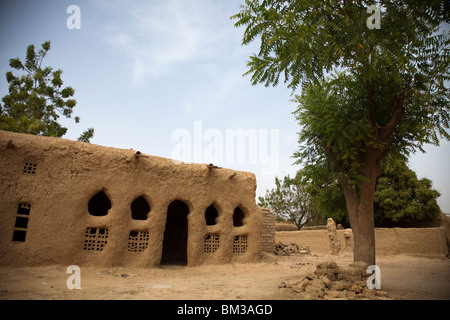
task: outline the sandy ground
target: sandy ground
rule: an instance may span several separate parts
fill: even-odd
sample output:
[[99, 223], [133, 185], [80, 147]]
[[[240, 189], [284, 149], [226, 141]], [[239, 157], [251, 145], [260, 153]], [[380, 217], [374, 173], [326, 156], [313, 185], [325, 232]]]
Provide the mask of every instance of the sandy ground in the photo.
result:
[[[320, 262], [334, 260], [339, 265], [347, 265], [352, 262], [352, 254], [346, 253], [338, 256], [322, 255], [301, 255], [285, 257], [272, 257], [259, 263], [244, 264], [210, 265], [194, 267], [166, 266], [150, 269], [128, 268], [103, 268], [81, 267], [81, 289], [68, 290], [66, 282], [70, 274], [66, 273], [67, 266], [30, 267], [14, 268], [0, 268], [0, 299], [171, 299], [192, 300], [233, 299], [231, 300], [248, 299], [299, 299], [291, 289], [279, 288], [279, 284], [284, 280], [297, 277], [309, 271], [315, 270], [315, 265]], [[379, 257], [377, 263], [381, 270], [381, 289], [387, 291], [391, 299], [450, 299], [450, 260], [407, 256]]]

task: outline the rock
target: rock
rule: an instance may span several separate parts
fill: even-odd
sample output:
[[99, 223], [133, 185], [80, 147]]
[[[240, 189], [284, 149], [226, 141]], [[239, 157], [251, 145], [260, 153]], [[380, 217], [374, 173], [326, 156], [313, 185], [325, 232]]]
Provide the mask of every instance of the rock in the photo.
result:
[[337, 268], [337, 266], [336, 262], [332, 261], [328, 261], [324, 262], [317, 264], [316, 268], [319, 269], [333, 269]]
[[357, 284], [352, 284], [348, 287], [348, 291], [352, 291], [356, 293], [361, 293], [363, 291], [363, 287]]
[[284, 283], [285, 287], [290, 288], [291, 288], [298, 285], [303, 279], [304, 277], [303, 278], [290, 280], [285, 280]]
[[323, 290], [316, 286], [309, 285], [305, 288], [304, 292], [309, 295], [313, 297], [313, 299], [315, 299], [322, 298], [325, 294]]
[[307, 248], [303, 248], [299, 250], [299, 253], [302, 254], [310, 254], [310, 250], [309, 247], [305, 247]]
[[341, 267], [339, 271], [339, 280], [354, 281], [359, 281], [363, 279], [361, 269], [356, 267], [350, 266], [348, 267]]
[[329, 278], [325, 276], [321, 276], [320, 279], [324, 284], [327, 288], [328, 287], [332, 284], [332, 282]]
[[345, 299], [347, 298], [346, 293], [347, 292], [341, 291], [330, 290], [326, 292], [326, 295], [331, 299]]
[[276, 251], [275, 252], [276, 255], [285, 255], [306, 254], [310, 254], [310, 250], [308, 246], [305, 246], [299, 245], [293, 242], [287, 243], [278, 242], [275, 247]]
[[387, 297], [388, 295], [389, 294], [385, 291], [381, 290], [376, 290], [375, 295], [378, 297]]
[[355, 299], [356, 297], [356, 293], [352, 291], [344, 291], [346, 295], [346, 298], [351, 299]]
[[316, 266], [316, 270], [314, 272], [317, 277], [325, 276], [332, 281], [337, 280], [336, 276], [339, 272], [339, 268], [338, 268], [336, 263], [332, 261], [328, 262], [325, 262], [321, 263]]
[[308, 286], [312, 286], [317, 288], [321, 290], [324, 290], [326, 286], [325, 285], [321, 280], [317, 279], [312, 279], [314, 280], [310, 280]]
[[349, 299], [353, 300], [356, 299], [356, 295], [357, 296], [355, 292], [347, 291], [339, 291], [329, 290], [331, 291], [327, 291], [326, 294], [329, 299], [343, 299], [347, 300]]
[[353, 263], [346, 267], [339, 267], [333, 260], [317, 264], [315, 272], [308, 272], [300, 278], [291, 280], [287, 280], [280, 284], [280, 287], [292, 288], [294, 292], [298, 293], [300, 299], [347, 299], [356, 300], [365, 299], [372, 300], [389, 299], [387, 292], [379, 290], [369, 290], [366, 286], [366, 274], [367, 264], [359, 262]]
[[350, 283], [346, 281], [342, 280], [337, 280], [339, 281], [335, 281], [330, 285], [330, 289], [332, 290], [339, 291], [347, 290], [347, 289], [350, 285]]
[[307, 278], [303, 278], [303, 280], [299, 283], [293, 287], [293, 290], [298, 293], [299, 292], [303, 292], [305, 289], [309, 284], [309, 280]]
[[364, 288], [362, 292], [363, 295], [369, 297], [375, 297], [376, 295], [376, 291], [378, 290], [372, 289]]
[[314, 273], [309, 271], [305, 276], [306, 277], [310, 280], [318, 279], [318, 277]]

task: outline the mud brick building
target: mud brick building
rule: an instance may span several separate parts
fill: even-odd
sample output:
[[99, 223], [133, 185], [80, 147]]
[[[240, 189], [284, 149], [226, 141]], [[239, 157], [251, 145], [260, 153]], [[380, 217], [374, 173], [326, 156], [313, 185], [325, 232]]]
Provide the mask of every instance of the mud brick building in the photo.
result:
[[261, 248], [262, 210], [255, 203], [256, 178], [252, 173], [212, 167], [207, 164], [186, 164], [155, 156], [148, 156], [131, 149], [124, 150], [57, 138], [45, 137], [0, 131], [0, 266], [46, 265], [51, 264], [105, 266], [130, 266], [149, 267], [167, 263], [192, 266], [207, 263], [250, 262], [259, 261]]

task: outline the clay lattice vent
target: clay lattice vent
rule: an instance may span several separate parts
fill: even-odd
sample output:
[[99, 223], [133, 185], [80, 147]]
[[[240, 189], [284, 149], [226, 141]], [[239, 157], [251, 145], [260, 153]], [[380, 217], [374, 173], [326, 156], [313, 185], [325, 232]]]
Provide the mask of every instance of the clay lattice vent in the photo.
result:
[[97, 228], [89, 227], [86, 229], [84, 245], [84, 250], [91, 251], [103, 251], [104, 248], [107, 243], [108, 235], [108, 229], [106, 228]]
[[240, 236], [235, 236], [233, 242], [233, 253], [239, 254], [240, 253], [245, 253], [247, 250], [247, 236], [245, 235], [238, 235]]
[[36, 172], [37, 164], [31, 163], [25, 163], [23, 170], [23, 173], [28, 174], [35, 174]]
[[18, 208], [15, 224], [12, 241], [19, 242], [23, 242], [25, 241], [28, 223], [28, 217], [30, 213], [31, 207], [32, 206], [28, 203], [19, 203]]
[[219, 234], [206, 234], [204, 240], [204, 253], [213, 253], [219, 248], [220, 238]]
[[149, 231], [131, 231], [129, 235], [128, 244], [128, 251], [131, 252], [142, 252], [146, 249], [148, 248], [149, 240]]

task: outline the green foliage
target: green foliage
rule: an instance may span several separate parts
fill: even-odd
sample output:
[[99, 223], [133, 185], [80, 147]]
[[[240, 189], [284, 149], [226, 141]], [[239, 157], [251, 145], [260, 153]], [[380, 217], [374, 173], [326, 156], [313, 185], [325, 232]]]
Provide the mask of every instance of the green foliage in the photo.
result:
[[348, 228], [349, 224], [346, 208], [345, 198], [343, 193], [342, 188], [337, 180], [333, 178], [334, 174], [329, 171], [325, 161], [323, 164], [315, 167], [311, 167], [307, 166], [298, 171], [296, 177], [301, 185], [305, 186], [311, 196], [312, 203], [321, 219], [317, 218], [316, 221], [325, 223], [328, 218], [332, 218], [337, 222]]
[[[299, 103], [299, 107], [294, 113], [302, 129], [299, 135], [300, 150], [294, 153], [294, 157], [298, 159], [295, 163], [303, 163], [310, 173], [316, 168], [323, 170], [318, 164], [326, 165], [327, 175], [332, 175], [337, 179], [343, 177], [351, 181], [355, 187], [363, 178], [360, 174], [361, 164], [361, 154], [365, 152], [368, 147], [380, 148], [384, 145], [376, 141], [370, 126], [366, 118], [367, 110], [363, 109], [364, 103], [363, 90], [360, 82], [354, 81], [351, 77], [342, 73], [336, 75], [334, 79], [327, 81], [322, 81], [315, 85], [305, 86], [301, 96], [297, 96], [295, 101]], [[317, 175], [322, 175], [321, 171]]]
[[77, 140], [80, 141], [90, 143], [90, 139], [92, 139], [94, 135], [94, 128], [89, 128], [83, 132]]
[[[405, 158], [388, 156], [384, 162], [383, 169], [377, 181], [374, 204], [374, 213], [375, 225], [380, 227], [389, 225], [404, 226], [409, 224], [434, 220], [441, 210], [436, 200], [441, 194], [432, 188], [432, 182], [426, 178], [418, 179], [415, 172], [408, 167]], [[345, 198], [341, 187], [337, 180], [333, 179], [325, 164], [312, 170], [306, 167], [299, 171], [297, 176], [301, 184], [305, 185], [312, 196], [312, 203], [323, 218], [331, 217], [337, 222], [345, 226], [349, 225], [346, 209]]]
[[[302, 81], [312, 81], [323, 78], [323, 75], [337, 67], [364, 70], [368, 78], [382, 71], [397, 72], [404, 72], [410, 59], [422, 58], [414, 57], [418, 48], [429, 49], [432, 45], [439, 49], [442, 39], [436, 36], [430, 38], [430, 30], [434, 32], [443, 19], [444, 9], [440, 0], [428, 1], [406, 0], [362, 1], [307, 0], [297, 1], [271, 0], [246, 0], [239, 13], [230, 18], [237, 20], [235, 27], [247, 26], [241, 44], [248, 44], [257, 38], [261, 40], [259, 52], [250, 57], [248, 74], [252, 75], [252, 84], [277, 85], [282, 75], [289, 88], [295, 90]], [[383, 8], [382, 27], [378, 30], [368, 30], [366, 23], [368, 6], [375, 4]], [[441, 63], [449, 57], [436, 57]]]
[[[50, 41], [46, 41], [41, 46], [40, 50], [36, 51], [35, 46], [31, 45], [27, 47], [25, 64], [18, 58], [10, 59], [9, 63], [11, 68], [21, 71], [21, 75], [14, 75], [12, 71], [6, 72], [6, 78], [9, 85], [9, 94], [2, 98], [4, 105], [0, 107], [0, 129], [10, 131], [38, 135], [60, 137], [66, 133], [67, 128], [61, 126], [57, 121], [61, 115], [68, 118], [72, 117], [73, 109], [76, 104], [76, 100], [72, 99], [75, 91], [72, 87], [63, 87], [63, 82], [61, 78], [62, 70], [54, 70], [50, 67], [43, 67], [42, 64], [45, 57], [50, 49]], [[75, 122], [79, 123], [79, 117], [74, 117]]]
[[437, 203], [437, 199], [440, 195], [438, 191], [432, 189], [432, 182], [427, 178], [418, 179], [414, 171], [408, 168], [408, 167], [403, 159], [398, 159], [390, 158], [387, 164], [384, 168], [377, 182], [377, 186], [375, 194], [375, 219], [378, 225], [393, 223], [398, 225], [416, 222], [433, 221], [441, 211]]
[[298, 179], [292, 178], [288, 175], [281, 180], [276, 177], [275, 180], [275, 188], [271, 190], [267, 190], [265, 197], [259, 197], [258, 205], [262, 207], [269, 208], [274, 215], [280, 220], [289, 222], [295, 224], [299, 229], [312, 220], [316, 219], [318, 215], [313, 205], [311, 196], [307, 190], [306, 186], [302, 185]]
[[[311, 84], [323, 83], [324, 76], [333, 70], [344, 72], [348, 77], [333, 77], [356, 87], [352, 92], [359, 94], [352, 102], [360, 103], [359, 119], [368, 121], [374, 131], [383, 131], [397, 112], [406, 118], [417, 120], [402, 127], [392, 142], [393, 147], [407, 152], [414, 151], [425, 143], [438, 143], [438, 135], [450, 138], [447, 132], [449, 120], [448, 108], [449, 94], [443, 82], [450, 79], [448, 67], [450, 59], [450, 54], [448, 34], [438, 34], [439, 25], [444, 20], [442, 1], [421, 1], [403, 0], [377, 1], [377, 5], [382, 7], [381, 29], [367, 29], [367, 8], [374, 1], [333, 1], [315, 0], [293, 1], [269, 0], [264, 1], [246, 0], [239, 13], [231, 17], [237, 20], [235, 26], [247, 26], [241, 43], [247, 44], [259, 37], [261, 41], [259, 53], [250, 57], [247, 74], [252, 74], [252, 84], [263, 83], [267, 86], [279, 84], [280, 76], [284, 76], [284, 82], [294, 90], [302, 83], [306, 91]], [[424, 131], [416, 135], [410, 135], [411, 129]], [[348, 157], [356, 150], [347, 149]], [[344, 91], [345, 85], [338, 85]]]
[[[360, 1], [307, 0], [299, 1], [265, 0], [246, 0], [239, 13], [230, 18], [237, 20], [235, 27], [246, 26], [242, 43], [248, 44], [258, 38], [260, 42], [260, 51], [250, 57], [247, 74], [251, 75], [252, 84], [278, 85], [281, 76], [292, 91], [302, 84], [302, 94], [294, 100], [300, 104], [295, 114], [302, 128], [299, 141], [301, 146], [295, 157], [306, 166], [328, 160], [329, 171], [347, 181], [351, 187], [355, 188], [368, 178], [360, 173], [369, 152], [381, 159], [389, 152], [407, 154], [420, 150], [425, 143], [439, 144], [439, 136], [449, 139], [449, 90], [443, 83], [449, 80], [450, 42], [448, 35], [439, 33], [440, 23], [445, 19], [443, 2], [436, 0], [427, 1], [407, 0]], [[381, 29], [369, 29], [366, 23], [368, 16], [367, 7], [373, 4], [381, 7]]]

